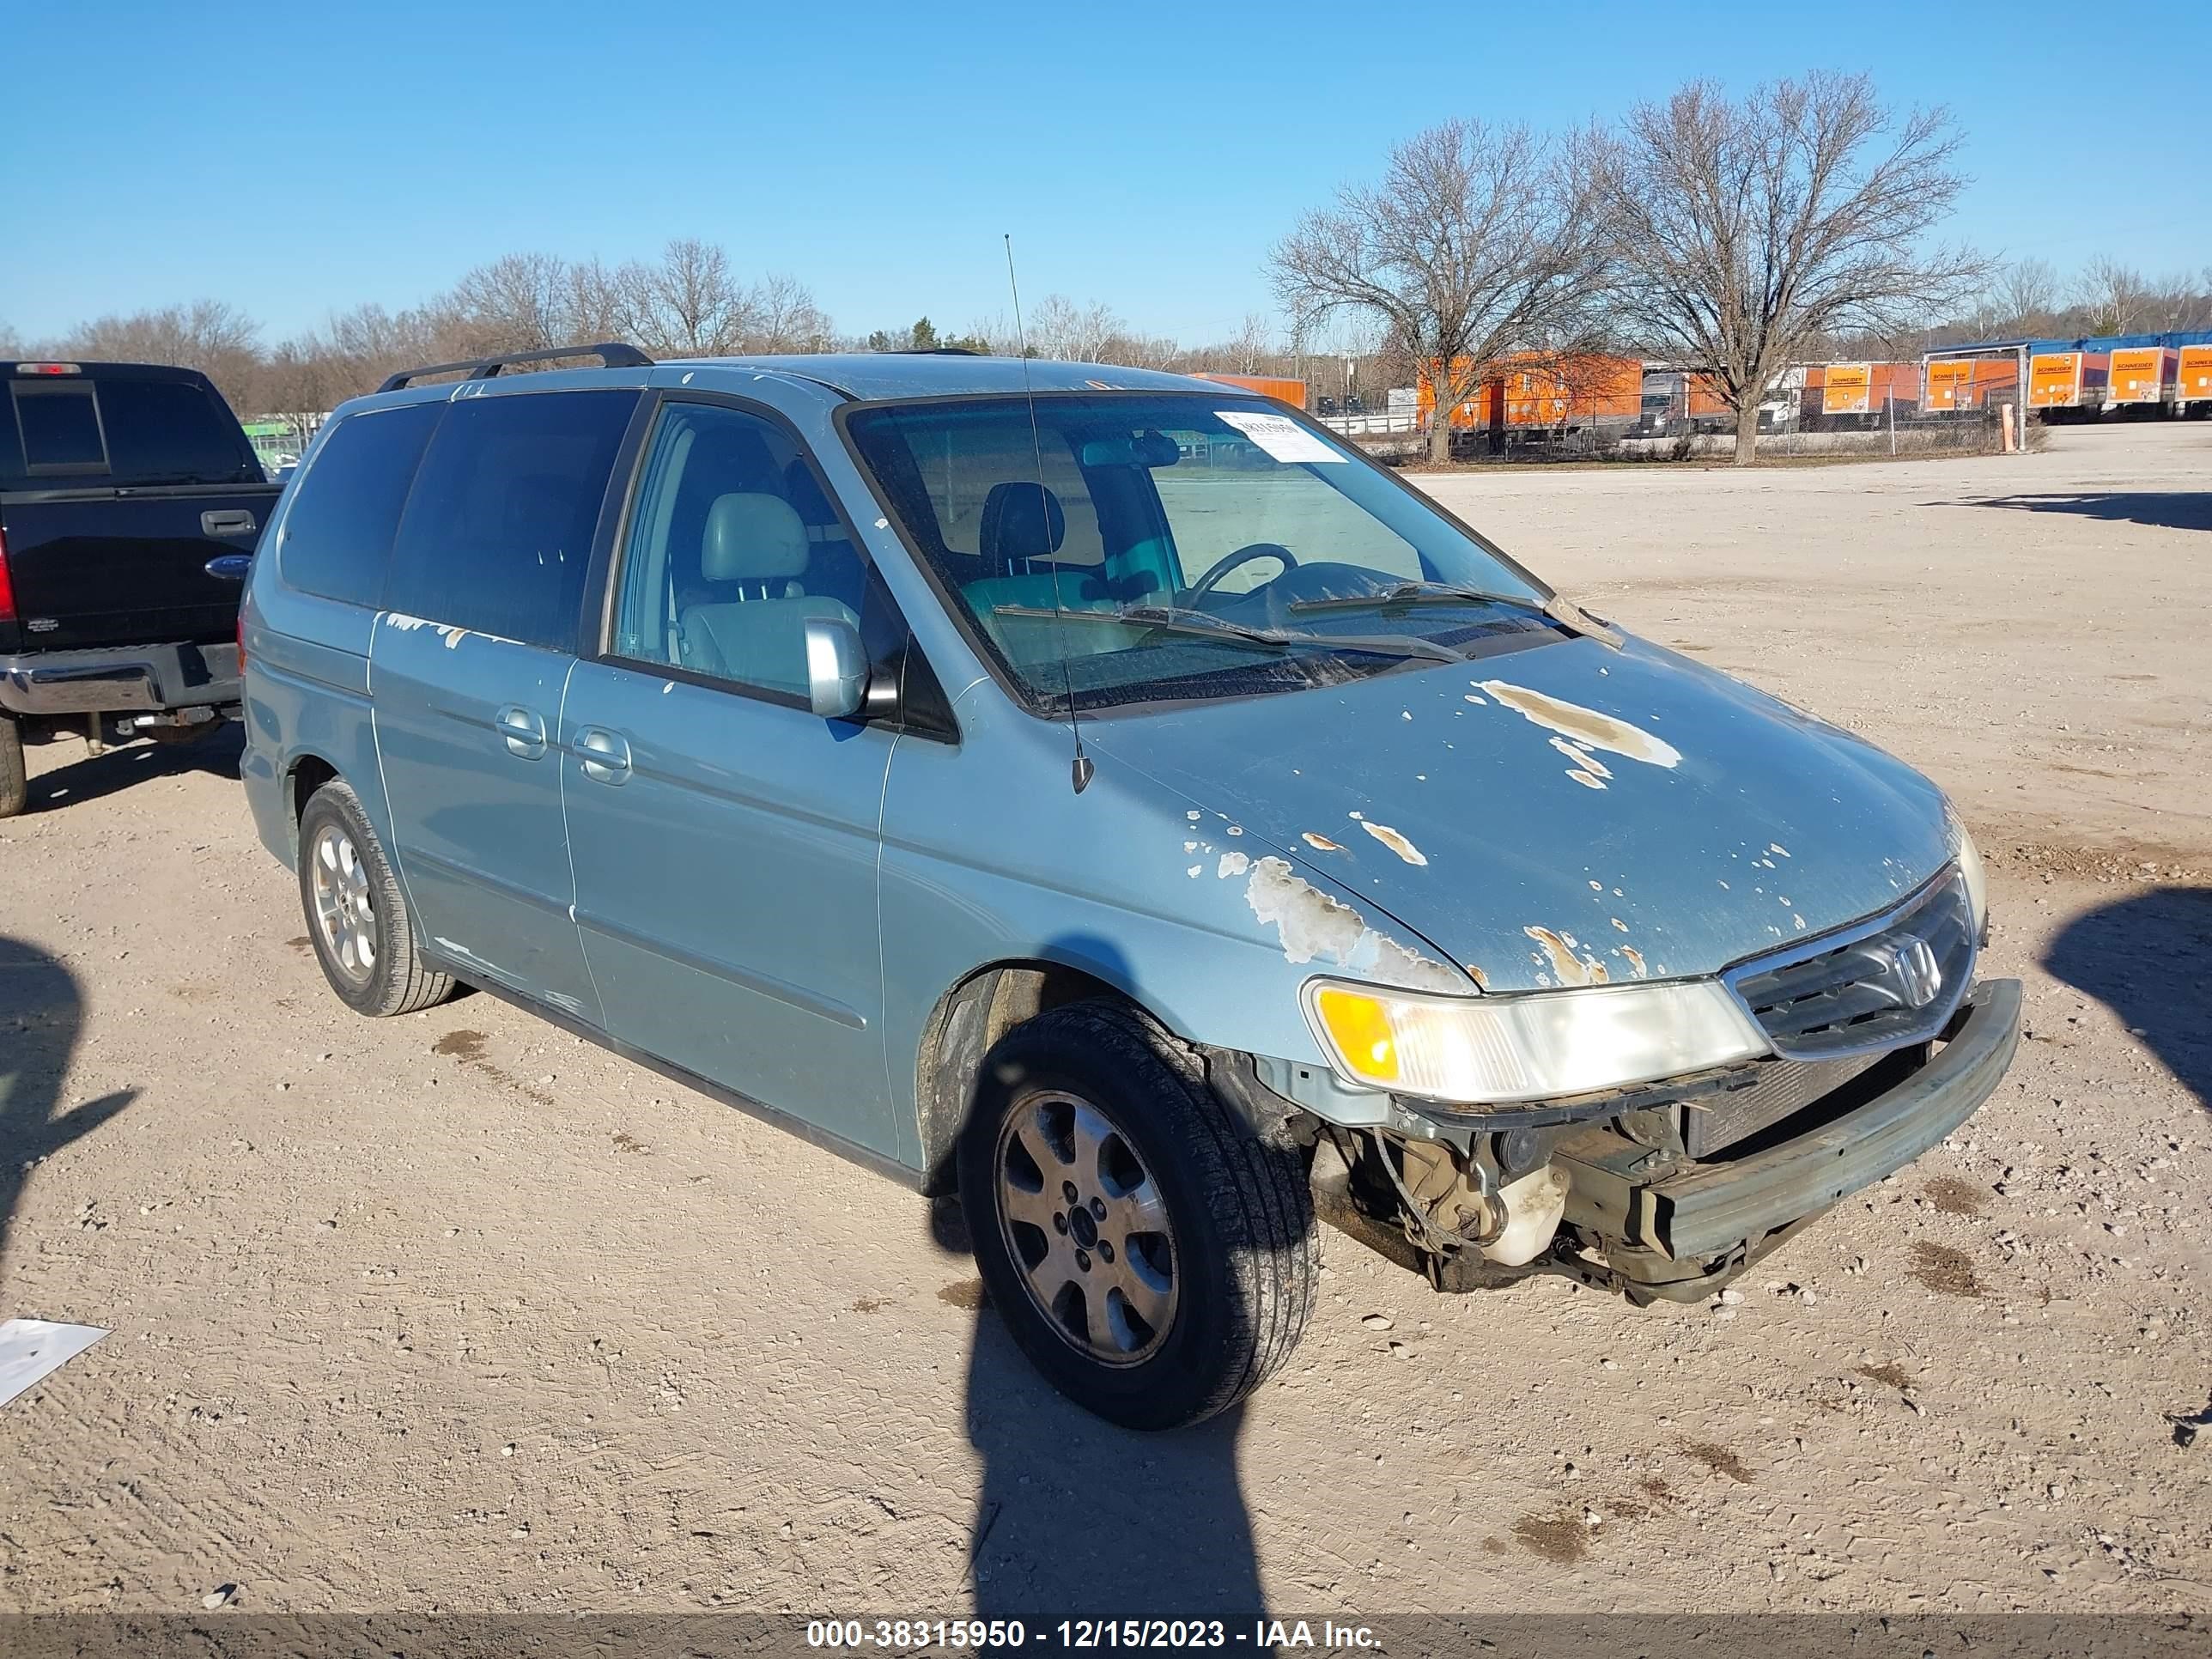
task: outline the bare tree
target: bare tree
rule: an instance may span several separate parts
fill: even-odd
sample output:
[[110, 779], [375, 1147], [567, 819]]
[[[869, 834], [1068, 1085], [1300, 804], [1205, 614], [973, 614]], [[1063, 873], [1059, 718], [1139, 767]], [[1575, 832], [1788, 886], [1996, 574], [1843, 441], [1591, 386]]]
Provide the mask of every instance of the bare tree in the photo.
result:
[[1561, 349], [1585, 335], [1607, 260], [1601, 222], [1571, 156], [1521, 128], [1455, 119], [1420, 133], [1394, 149], [1378, 185], [1344, 188], [1333, 206], [1308, 213], [1270, 254], [1275, 291], [1304, 328], [1343, 308], [1370, 313], [1409, 347], [1436, 386], [1436, 412], [1429, 438], [1431, 461], [1449, 458], [1449, 411], [1468, 398], [1494, 365], [1512, 352]]
[[2154, 297], [2140, 271], [2107, 255], [2092, 259], [2077, 284], [2076, 297], [2087, 313], [2090, 332], [2099, 335], [2116, 335], [2132, 332], [2142, 323]]
[[1115, 338], [1127, 337], [1127, 326], [1108, 305], [1096, 301], [1079, 306], [1065, 295], [1053, 294], [1040, 301], [1025, 320], [1028, 344], [1036, 356], [1077, 362], [1100, 361]]
[[748, 350], [769, 353], [810, 353], [825, 349], [831, 333], [830, 320], [817, 304], [811, 291], [794, 276], [771, 272], [750, 290], [746, 307], [750, 320], [750, 333], [745, 343]]
[[2001, 327], [2024, 335], [2039, 332], [2051, 326], [2059, 306], [2060, 285], [2057, 270], [2045, 261], [2032, 258], [2015, 262], [2005, 269], [1996, 289], [2003, 319]]
[[23, 356], [24, 349], [21, 337], [5, 322], [0, 322], [0, 359], [19, 359]]
[[1818, 337], [1856, 329], [1887, 336], [1940, 314], [1988, 276], [1989, 264], [1960, 248], [1925, 245], [1924, 237], [1948, 217], [1966, 181], [1954, 165], [1961, 139], [1940, 108], [1897, 114], [1881, 105], [1869, 76], [1822, 74], [1768, 84], [1733, 103], [1712, 82], [1691, 82], [1666, 101], [1635, 108], [1618, 134], [1594, 136], [1590, 147], [1622, 273], [1620, 304], [1654, 344], [1680, 354], [1736, 414], [1738, 465], [1754, 459], [1759, 404], [1778, 375]]
[[628, 267], [627, 276], [641, 344], [655, 356], [693, 356], [726, 355], [741, 349], [749, 323], [745, 294], [732, 274], [727, 254], [721, 247], [693, 238], [670, 240], [657, 265]]
[[196, 368], [206, 374], [234, 403], [251, 393], [250, 383], [258, 366], [258, 325], [232, 304], [212, 300], [201, 301], [130, 314], [103, 316], [71, 331], [60, 344], [66, 355], [77, 357], [168, 364]]
[[470, 270], [459, 281], [450, 298], [459, 356], [546, 349], [568, 343], [568, 274], [565, 261], [544, 253], [516, 253]]

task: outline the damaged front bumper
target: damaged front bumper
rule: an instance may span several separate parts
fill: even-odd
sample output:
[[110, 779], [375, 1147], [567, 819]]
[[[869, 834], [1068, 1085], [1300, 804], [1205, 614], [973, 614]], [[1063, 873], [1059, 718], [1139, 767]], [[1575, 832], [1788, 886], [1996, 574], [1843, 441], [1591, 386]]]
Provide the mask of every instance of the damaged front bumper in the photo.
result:
[[1768, 1145], [1754, 1138], [1741, 1155], [1698, 1163], [1662, 1154], [1607, 1128], [1583, 1128], [1558, 1140], [1552, 1156], [1572, 1179], [1565, 1218], [1571, 1227], [1601, 1243], [1609, 1279], [1633, 1296], [1693, 1301], [1782, 1243], [1799, 1224], [1911, 1162], [1952, 1133], [1995, 1090], [2014, 1055], [2018, 1039], [2022, 986], [2015, 980], [1978, 983], [1929, 1060], [1881, 1091], [1798, 1135]]

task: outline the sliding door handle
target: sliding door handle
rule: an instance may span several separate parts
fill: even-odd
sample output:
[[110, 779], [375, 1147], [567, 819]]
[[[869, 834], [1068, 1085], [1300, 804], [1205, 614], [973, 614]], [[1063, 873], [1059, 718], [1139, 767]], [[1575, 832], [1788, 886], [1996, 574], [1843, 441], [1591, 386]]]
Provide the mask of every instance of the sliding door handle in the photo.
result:
[[617, 787], [626, 781], [631, 771], [630, 750], [626, 741], [620, 734], [600, 727], [586, 726], [579, 730], [574, 748], [586, 778]]

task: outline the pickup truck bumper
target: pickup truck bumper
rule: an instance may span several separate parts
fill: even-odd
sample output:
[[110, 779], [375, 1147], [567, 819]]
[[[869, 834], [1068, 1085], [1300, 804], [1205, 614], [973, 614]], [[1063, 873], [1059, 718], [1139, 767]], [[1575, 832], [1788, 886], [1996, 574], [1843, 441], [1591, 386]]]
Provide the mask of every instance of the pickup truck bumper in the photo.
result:
[[218, 710], [242, 701], [238, 649], [232, 643], [168, 644], [0, 655], [0, 709], [14, 714], [43, 716], [165, 710], [203, 707]]
[[1616, 1273], [1649, 1295], [1692, 1301], [1779, 1243], [1797, 1224], [1911, 1162], [1956, 1129], [1999, 1085], [2017, 1046], [2021, 1000], [2019, 981], [1986, 981], [1973, 988], [1945, 1041], [1927, 1062], [1886, 1091], [1797, 1137], [1736, 1158], [1694, 1163], [1653, 1159], [1649, 1150], [1606, 1130], [1585, 1130], [1561, 1139], [1553, 1156], [1573, 1180], [1565, 1218], [1606, 1239], [1607, 1261]]

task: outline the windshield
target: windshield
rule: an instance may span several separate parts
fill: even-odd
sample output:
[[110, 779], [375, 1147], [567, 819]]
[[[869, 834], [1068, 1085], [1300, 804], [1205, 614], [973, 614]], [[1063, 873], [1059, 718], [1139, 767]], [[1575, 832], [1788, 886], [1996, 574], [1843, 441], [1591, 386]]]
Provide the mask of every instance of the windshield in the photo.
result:
[[1546, 590], [1331, 434], [1262, 406], [1215, 394], [1043, 394], [1017, 397], [884, 405], [854, 410], [847, 427], [880, 495], [980, 640], [1036, 708], [1088, 707], [1287, 690], [1539, 643], [1560, 631], [1542, 612]]

